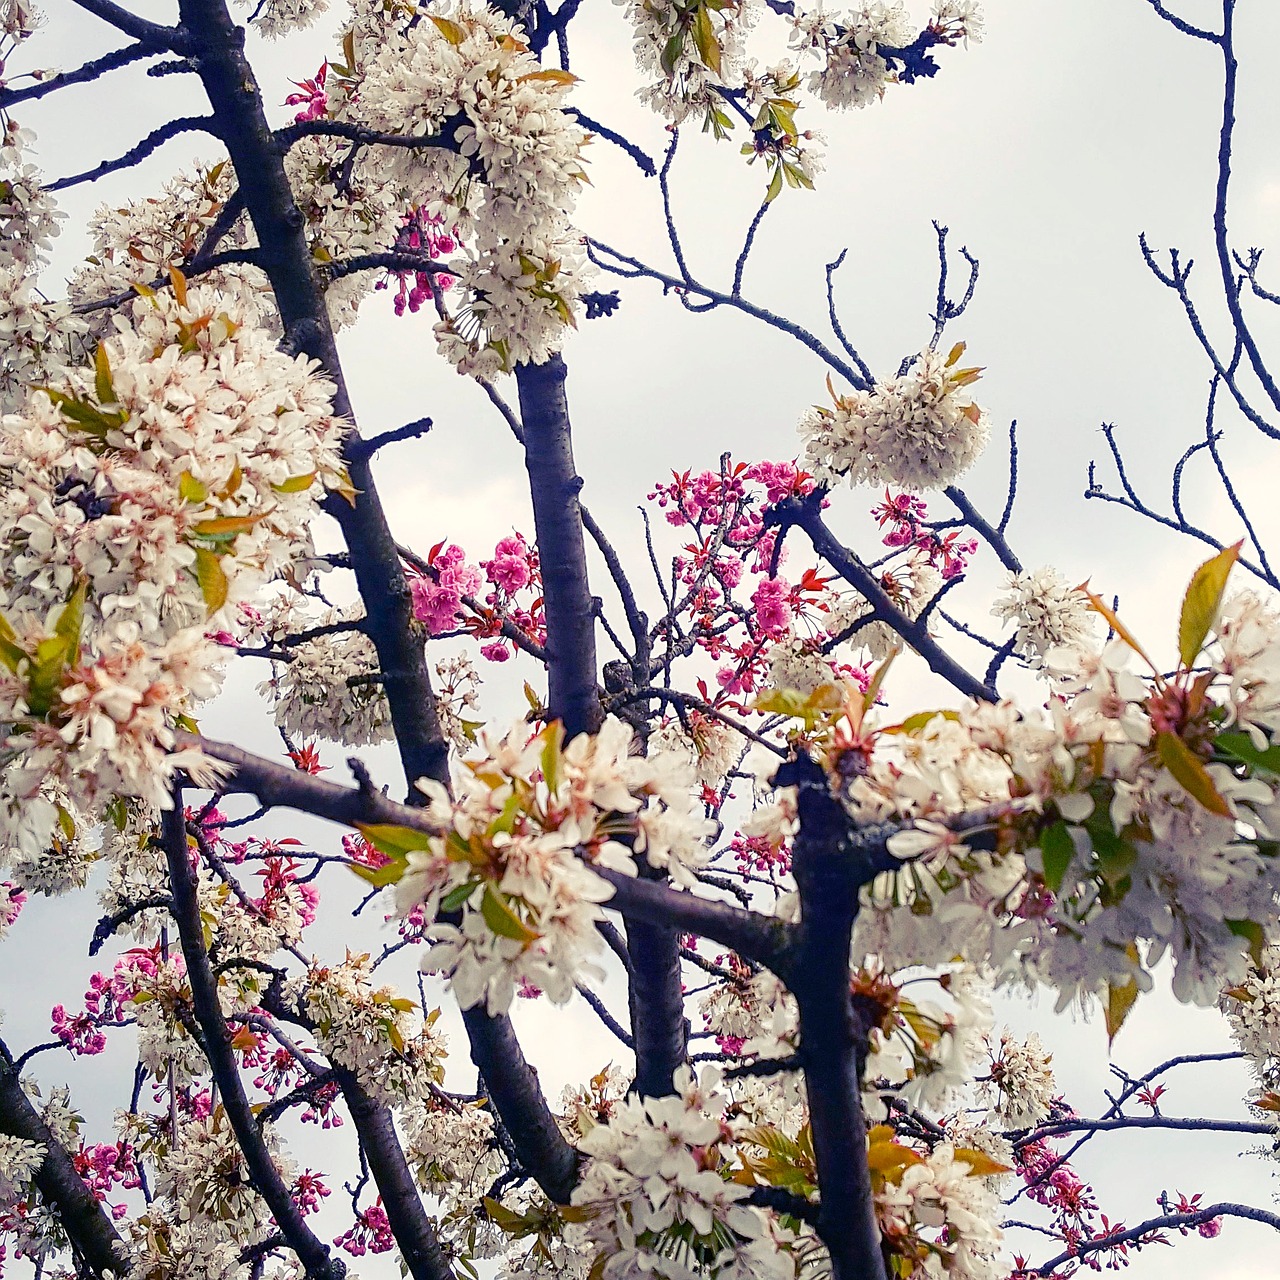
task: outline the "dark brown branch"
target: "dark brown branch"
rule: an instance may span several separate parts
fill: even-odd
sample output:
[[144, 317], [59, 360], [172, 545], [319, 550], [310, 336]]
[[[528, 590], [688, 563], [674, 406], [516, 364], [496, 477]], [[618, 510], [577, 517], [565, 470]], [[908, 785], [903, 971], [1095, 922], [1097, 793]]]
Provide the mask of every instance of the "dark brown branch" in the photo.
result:
[[766, 513], [766, 523], [797, 526], [805, 531], [815, 549], [838, 573], [867, 599], [873, 613], [899, 635], [922, 657], [932, 670], [965, 695], [983, 701], [997, 701], [998, 694], [956, 662], [930, 635], [926, 625], [909, 617], [894, 604], [871, 571], [840, 543], [823, 522], [818, 502], [808, 499], [787, 498]]
[[136, 165], [154, 152], [166, 142], [185, 132], [205, 132], [218, 136], [217, 122], [213, 116], [189, 116], [175, 118], [150, 133], [122, 155], [112, 160], [105, 160], [90, 170], [53, 181], [47, 185], [46, 190], [55, 192], [96, 180], [110, 173], [119, 171]]
[[189, 855], [187, 828], [183, 814], [181, 788], [175, 788], [173, 807], [162, 816], [162, 841], [168, 867], [176, 921], [190, 985], [193, 1014], [203, 1034], [203, 1045], [227, 1118], [234, 1131], [250, 1177], [307, 1273], [316, 1280], [342, 1280], [346, 1273], [345, 1265], [311, 1231], [270, 1155], [243, 1086], [231, 1044], [232, 1036], [220, 1008], [217, 985], [204, 945], [196, 878]]
[[588, 578], [582, 517], [578, 496], [583, 483], [575, 471], [565, 380], [568, 372], [559, 354], [540, 365], [521, 364], [516, 370], [521, 415], [525, 436], [525, 455], [542, 576], [547, 629], [547, 654], [550, 716], [562, 721], [567, 737], [596, 730], [603, 717], [597, 690], [598, 673], [595, 640], [595, 611]]
[[869, 1029], [855, 1010], [850, 995], [850, 939], [858, 907], [859, 885], [849, 873], [848, 820], [841, 805], [831, 797], [825, 773], [812, 760], [801, 758], [777, 782], [798, 785], [799, 831], [794, 845], [793, 868], [802, 904], [798, 954], [789, 985], [799, 1007], [801, 1048], [822, 1207], [816, 1230], [830, 1252], [834, 1280], [886, 1280], [867, 1157], [867, 1128], [861, 1104], [861, 1075], [868, 1048]]
[[138, 16], [111, 0], [72, 0], [76, 5], [158, 52], [169, 52], [185, 54], [191, 51], [192, 43], [187, 33], [179, 28], [171, 28], [151, 22]]
[[[244, 32], [231, 19], [222, 0], [180, 0], [180, 14], [199, 55], [199, 73], [232, 160], [259, 244], [258, 262], [270, 280], [284, 327], [286, 347], [318, 360], [336, 384], [335, 412], [349, 417], [351, 409], [334, 338], [307, 241], [305, 219], [295, 202], [284, 170], [282, 151], [268, 124], [256, 80], [243, 52]], [[350, 561], [369, 620], [368, 631], [377, 652], [402, 763], [408, 783], [422, 776], [447, 778], [447, 747], [439, 727], [421, 633], [413, 621], [411, 596], [366, 458], [350, 457], [350, 478], [358, 495], [353, 506], [332, 494], [325, 508], [339, 522], [351, 556]], [[358, 447], [358, 435], [349, 437], [351, 448]]]
[[124, 67], [158, 52], [153, 46], [138, 42], [113, 51], [71, 70], [56, 73], [31, 85], [18, 89], [0, 88], [0, 110], [7, 110], [21, 102], [40, 99], [57, 90], [74, 84], [90, 82], [113, 70]]

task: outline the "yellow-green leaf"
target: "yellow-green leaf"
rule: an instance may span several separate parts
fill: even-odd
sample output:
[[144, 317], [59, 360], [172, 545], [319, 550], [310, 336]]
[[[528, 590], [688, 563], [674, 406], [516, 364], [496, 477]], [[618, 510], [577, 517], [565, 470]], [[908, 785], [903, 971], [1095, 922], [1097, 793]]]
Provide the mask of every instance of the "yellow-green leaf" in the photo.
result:
[[1108, 984], [1105, 1019], [1109, 1040], [1109, 1047], [1115, 1039], [1135, 1004], [1138, 994], [1138, 986], [1133, 978], [1120, 985]]
[[467, 32], [460, 24], [449, 19], [429, 14], [428, 16], [449, 44], [459, 46], [466, 38]]
[[264, 517], [254, 516], [220, 517], [200, 522], [192, 527], [192, 535], [208, 540], [224, 540], [250, 530]]
[[291, 477], [279, 484], [272, 484], [272, 488], [275, 492], [283, 494], [291, 494], [303, 492], [309, 489], [316, 479], [317, 472], [313, 471], [304, 475]]
[[1239, 557], [1243, 541], [1238, 541], [1203, 563], [1192, 576], [1182, 603], [1178, 635], [1179, 655], [1183, 666], [1187, 668], [1193, 666], [1210, 632], [1216, 624], [1226, 584], [1232, 569]]
[[496, 935], [517, 940], [526, 946], [535, 941], [542, 935], [522, 921], [499, 890], [490, 885], [486, 885], [482, 899], [481, 911], [484, 921]]
[[87, 583], [82, 579], [73, 590], [62, 610], [54, 627], [54, 634], [66, 643], [67, 660], [72, 663], [78, 661], [83, 626], [85, 605], [87, 594]]
[[954, 1153], [955, 1159], [969, 1165], [969, 1176], [984, 1177], [1010, 1172], [1011, 1167], [998, 1162], [984, 1152], [968, 1148], [957, 1148]]
[[1154, 672], [1159, 670], [1136, 639], [1120, 619], [1116, 612], [1097, 595], [1088, 589], [1088, 584], [1084, 583], [1078, 589], [1088, 598], [1091, 607], [1105, 619], [1113, 632], [1148, 664]]
[[559, 68], [549, 67], [520, 77], [518, 82], [533, 81], [550, 82], [560, 85], [569, 86], [578, 82], [579, 77], [568, 71]]
[[95, 389], [100, 405], [115, 403], [116, 399], [108, 353], [105, 344], [99, 343], [95, 355]]
[[179, 478], [179, 494], [186, 501], [195, 504], [200, 504], [206, 502], [208, 495], [207, 486], [193, 476], [190, 471], [184, 471]]
[[406, 859], [393, 857], [391, 861], [377, 868], [370, 867], [362, 863], [350, 862], [346, 864], [350, 870], [360, 878], [376, 888], [382, 888], [399, 882], [407, 869]]
[[1229, 818], [1233, 816], [1232, 810], [1217, 788], [1204, 763], [1178, 735], [1166, 731], [1158, 733], [1156, 740], [1157, 753], [1162, 763], [1189, 794], [1211, 812]]
[[696, 12], [693, 25], [693, 36], [701, 61], [719, 77], [722, 68], [721, 51], [707, 6], [700, 5]]
[[1056, 894], [1061, 888], [1065, 874], [1075, 852], [1075, 846], [1069, 830], [1063, 821], [1059, 820], [1045, 829], [1040, 838], [1040, 845], [1044, 868], [1044, 878], [1046, 886]]
[[381, 852], [393, 858], [403, 858], [408, 852], [430, 850], [433, 837], [425, 831], [401, 825], [385, 824], [355, 823], [366, 840]]
[[198, 584], [210, 615], [217, 613], [225, 604], [228, 596], [228, 581], [219, 556], [210, 549], [197, 546], [196, 551], [195, 571]]

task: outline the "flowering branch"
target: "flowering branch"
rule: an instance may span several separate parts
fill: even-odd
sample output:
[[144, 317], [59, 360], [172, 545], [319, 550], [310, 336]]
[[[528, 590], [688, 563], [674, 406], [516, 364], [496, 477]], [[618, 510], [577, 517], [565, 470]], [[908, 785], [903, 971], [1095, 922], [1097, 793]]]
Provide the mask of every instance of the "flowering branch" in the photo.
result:
[[903, 613], [890, 599], [874, 576], [827, 528], [821, 517], [820, 499], [816, 492], [807, 498], [789, 497], [766, 513], [766, 523], [784, 527], [793, 525], [803, 529], [817, 552], [868, 600], [875, 616], [895, 631], [922, 657], [933, 671], [966, 696], [985, 701], [997, 701], [997, 693], [963, 668], [929, 635], [927, 626]]
[[180, 787], [175, 789], [172, 808], [163, 814], [161, 833], [174, 902], [173, 915], [179, 931], [190, 986], [193, 1015], [203, 1034], [203, 1046], [228, 1119], [234, 1131], [252, 1180], [309, 1276], [319, 1280], [343, 1280], [346, 1265], [330, 1256], [329, 1248], [309, 1229], [268, 1151], [242, 1083], [231, 1044], [232, 1037], [220, 1007], [217, 985], [204, 945], [195, 871], [191, 862]]
[[1161, 1215], [1122, 1232], [1109, 1233], [1075, 1244], [1073, 1248], [1058, 1255], [1041, 1264], [1028, 1274], [1043, 1277], [1051, 1275], [1058, 1267], [1075, 1262], [1081, 1257], [1095, 1252], [1115, 1249], [1129, 1244], [1141, 1242], [1150, 1233], [1166, 1228], [1194, 1228], [1220, 1217], [1235, 1217], [1262, 1223], [1280, 1231], [1280, 1216], [1246, 1205], [1221, 1201], [1192, 1213]]
[[37, 1112], [21, 1085], [18, 1072], [7, 1046], [0, 1040], [0, 1132], [44, 1147], [44, 1158], [35, 1175], [35, 1183], [45, 1201], [57, 1211], [59, 1221], [74, 1249], [95, 1276], [110, 1272], [122, 1277], [131, 1269], [128, 1254], [110, 1219], [78, 1173], [70, 1156]]

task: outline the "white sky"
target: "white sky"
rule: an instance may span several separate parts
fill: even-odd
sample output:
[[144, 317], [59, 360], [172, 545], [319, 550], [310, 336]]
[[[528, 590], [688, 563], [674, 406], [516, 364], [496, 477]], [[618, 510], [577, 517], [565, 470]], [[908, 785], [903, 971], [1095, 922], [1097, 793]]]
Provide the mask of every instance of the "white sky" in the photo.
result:
[[[968, 51], [941, 52], [942, 75], [851, 116], [804, 121], [829, 133], [827, 169], [814, 193], [785, 192], [766, 218], [746, 280], [746, 296], [827, 336], [822, 265], [849, 247], [838, 288], [846, 331], [879, 373], [927, 340], [935, 284], [934, 217], [983, 260], [977, 298], [953, 333], [987, 369], [980, 396], [997, 423], [1020, 420], [1023, 488], [1010, 536], [1027, 566], [1051, 563], [1121, 598], [1123, 612], [1155, 646], [1172, 634], [1181, 587], [1205, 551], [1114, 507], [1082, 501], [1087, 462], [1105, 452], [1098, 424], [1117, 422], [1135, 480], [1166, 510], [1170, 465], [1202, 432], [1207, 372], [1175, 300], [1148, 275], [1138, 254], [1137, 233], [1198, 258], [1201, 295], [1212, 332], [1222, 333], [1209, 228], [1220, 78], [1213, 48], [1178, 36], [1141, 0], [987, 0], [988, 39]], [[724, 448], [745, 459], [793, 456], [798, 415], [824, 396], [824, 370], [798, 343], [731, 312], [692, 317], [649, 282], [624, 282], [617, 316], [584, 325], [565, 350], [583, 496], [632, 565], [643, 564], [636, 504], [671, 469], [711, 466]], [[398, 537], [422, 549], [447, 536], [480, 556], [510, 527], [530, 528], [520, 452], [482, 394], [438, 362], [425, 321], [396, 320], [380, 294], [341, 344], [359, 418], [367, 434], [428, 414], [437, 424], [428, 441], [384, 455], [378, 477]], [[1101, 1136], [1078, 1165], [1112, 1219], [1141, 1220], [1162, 1188], [1271, 1205], [1273, 1164], [1245, 1156], [1230, 1137]], [[185, 79], [150, 80], [129, 70], [15, 113], [39, 133], [39, 158], [50, 175], [78, 171], [122, 150], [172, 113], [202, 109]], [[51, 1004], [73, 1004], [96, 965], [81, 957], [94, 905], [86, 898], [31, 902], [0, 956], [4, 1035], [17, 1047], [47, 1037]], [[1231, 217], [1238, 247], [1279, 245], [1280, 165], [1273, 141], [1280, 89], [1272, 64], [1280, 23], [1275, 0], [1240, 3], [1241, 119]], [[760, 172], [693, 131], [683, 141], [674, 176], [677, 214], [694, 274], [723, 286], [765, 182]], [[632, 102], [628, 39], [619, 9], [591, 0], [574, 26], [578, 106], [660, 155], [662, 125]], [[579, 221], [586, 231], [663, 268], [669, 267], [657, 191], [619, 151], [597, 141]], [[1275, 1243], [1264, 1228], [1230, 1221], [1219, 1240], [1144, 1251], [1131, 1264], [1133, 1278], [1247, 1280], [1277, 1274]], [[1117, 1045], [1118, 1061], [1138, 1072], [1171, 1054], [1228, 1047], [1220, 1018], [1179, 1007], [1164, 993], [1142, 1000]], [[1104, 1029], [1052, 1016], [1048, 1000], [1003, 1010], [1015, 1028], [1036, 1029], [1053, 1048], [1060, 1079], [1080, 1111], [1096, 1110], [1108, 1078]], [[530, 1028], [529, 1049], [551, 1093], [613, 1057], [615, 1045], [580, 1006]], [[213, 142], [181, 140], [97, 190], [68, 192], [62, 266], [85, 252], [76, 225], [98, 200], [130, 200], [155, 189], [190, 154], [213, 158]], [[72, 66], [118, 42], [102, 24], [58, 0], [29, 55], [42, 65]], [[1171, 1078], [1166, 1112], [1239, 1117], [1243, 1072], [1217, 1067]], [[1273, 455], [1227, 415], [1228, 452], [1263, 532], [1276, 532]], [[252, 47], [269, 100], [283, 101], [289, 80], [312, 75], [330, 45], [325, 21], [290, 46]], [[118, 1082], [105, 1094], [102, 1064], [45, 1055], [38, 1070], [45, 1081], [71, 1080], [91, 1118], [124, 1101]], [[252, 672], [205, 719], [205, 729], [272, 752], [278, 747], [264, 717], [249, 731]], [[1203, 470], [1188, 475], [1188, 513], [1225, 540], [1237, 536], [1224, 499]], [[947, 606], [982, 624], [996, 579], [989, 555]], [[972, 476], [971, 495], [994, 514], [1003, 500], [1005, 460], [997, 442]], [[840, 492], [832, 512], [837, 528], [865, 531], [868, 494]], [[332, 1167], [350, 1130], [298, 1147], [301, 1162]], [[369, 941], [334, 907], [324, 926], [335, 948]], [[1219, 4], [1182, 0], [1183, 16], [1210, 26]], [[914, 697], [946, 696], [919, 673], [909, 677]], [[170, 5], [146, 4], [147, 16], [172, 21]], [[485, 711], [501, 722], [505, 707], [492, 695]], [[465, 1041], [457, 1033], [454, 1060], [466, 1066]]]

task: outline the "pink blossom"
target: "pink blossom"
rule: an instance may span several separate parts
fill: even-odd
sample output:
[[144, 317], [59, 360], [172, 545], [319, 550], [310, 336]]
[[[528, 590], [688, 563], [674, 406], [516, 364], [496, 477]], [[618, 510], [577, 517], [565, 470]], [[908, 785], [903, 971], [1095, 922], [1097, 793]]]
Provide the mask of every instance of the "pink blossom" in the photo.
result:
[[793, 614], [790, 602], [790, 586], [782, 578], [772, 578], [761, 581], [752, 596], [757, 626], [769, 638], [781, 638], [791, 625]]
[[505, 662], [511, 657], [511, 653], [506, 644], [500, 641], [495, 641], [481, 646], [480, 652], [483, 657], [493, 662]]

